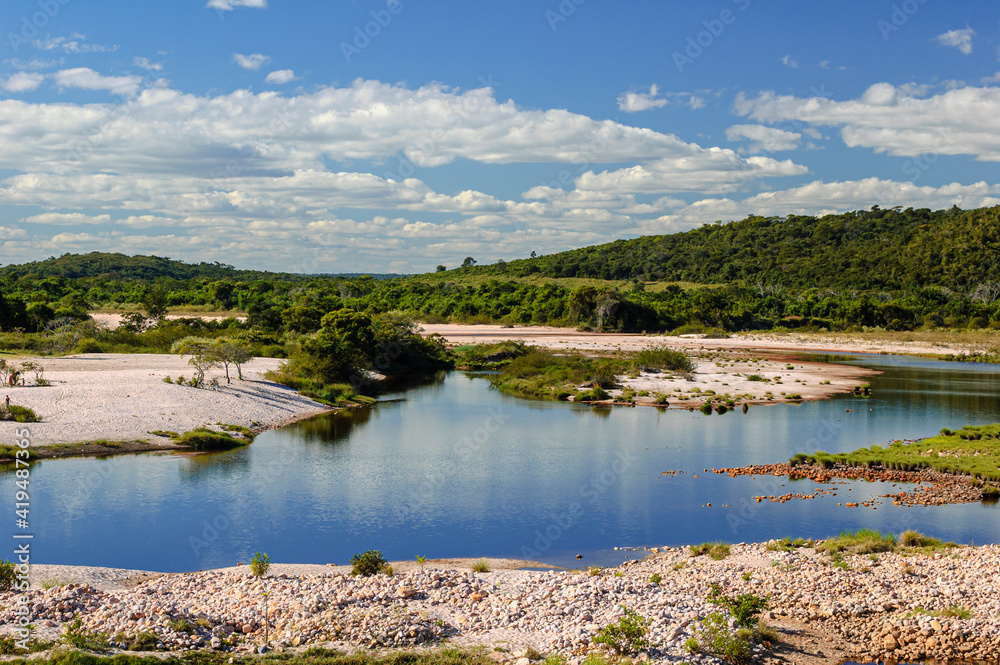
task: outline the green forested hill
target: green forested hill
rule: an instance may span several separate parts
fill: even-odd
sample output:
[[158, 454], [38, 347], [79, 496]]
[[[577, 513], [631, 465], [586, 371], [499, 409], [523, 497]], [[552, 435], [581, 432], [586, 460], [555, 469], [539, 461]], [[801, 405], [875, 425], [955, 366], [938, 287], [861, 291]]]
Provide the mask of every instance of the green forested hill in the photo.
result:
[[[0, 268], [0, 276], [21, 277], [34, 274], [43, 277], [61, 277], [69, 279], [88, 278], [151, 281], [164, 278], [175, 280], [206, 279], [216, 280], [225, 279], [244, 281], [280, 279], [284, 281], [308, 280], [315, 276], [292, 273], [278, 273], [266, 271], [237, 269], [229, 265], [217, 262], [188, 263], [163, 257], [142, 255], [130, 256], [119, 253], [92, 252], [87, 254], [65, 254], [61, 257], [8, 266]], [[398, 277], [398, 275], [368, 275], [378, 279]], [[352, 273], [338, 276], [355, 277], [360, 275]]]
[[1000, 280], [1000, 207], [970, 210], [876, 209], [824, 216], [750, 217], [733, 223], [708, 225], [684, 233], [641, 237], [524, 260], [460, 269], [465, 272], [505, 275], [539, 274], [550, 277], [579, 277], [689, 282], [706, 284], [761, 283], [797, 288], [846, 288], [864, 290], [894, 290], [938, 286], [966, 292], [985, 282]]

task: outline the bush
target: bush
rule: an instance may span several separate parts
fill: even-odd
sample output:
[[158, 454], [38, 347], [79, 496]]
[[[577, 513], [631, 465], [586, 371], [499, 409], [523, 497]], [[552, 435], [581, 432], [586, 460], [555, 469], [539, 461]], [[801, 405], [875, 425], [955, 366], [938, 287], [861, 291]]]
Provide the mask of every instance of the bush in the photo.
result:
[[270, 566], [270, 560], [268, 555], [256, 552], [254, 556], [252, 557], [250, 565], [251, 574], [256, 577], [260, 578], [266, 576]]
[[366, 577], [375, 575], [381, 571], [388, 565], [387, 561], [379, 550], [369, 550], [361, 554], [356, 554], [351, 557], [352, 570], [351, 575]]
[[475, 562], [472, 567], [472, 571], [479, 573], [486, 573], [490, 572], [490, 568], [486, 559], [482, 558]]
[[589, 402], [602, 401], [610, 399], [610, 395], [599, 386], [595, 386], [590, 390], [577, 393], [574, 398], [574, 401], [581, 402]]
[[4, 560], [0, 560], [0, 591], [7, 591], [13, 588], [16, 577], [15, 563]]
[[64, 637], [67, 642], [77, 649], [101, 652], [107, 651], [110, 647], [110, 642], [106, 634], [100, 633], [93, 633], [83, 630], [82, 623], [80, 618], [76, 618], [72, 623], [64, 627]]
[[237, 438], [222, 432], [217, 432], [204, 427], [184, 433], [177, 441], [178, 445], [201, 451], [212, 450], [226, 450], [247, 445], [249, 441], [243, 438]]
[[673, 350], [663, 346], [652, 346], [635, 353], [634, 362], [637, 368], [643, 369], [666, 370], [671, 370], [689, 373], [694, 371], [696, 366], [689, 356], [682, 351]]
[[40, 418], [32, 409], [12, 404], [8, 407], [0, 402], [0, 421], [14, 421], [20, 423], [28, 423], [39, 422]]
[[150, 651], [155, 650], [159, 640], [157, 636], [153, 633], [144, 631], [139, 633], [131, 640], [126, 649], [130, 651]]
[[751, 662], [753, 649], [750, 639], [740, 631], [734, 635], [730, 630], [725, 616], [720, 612], [712, 612], [702, 622], [702, 628], [697, 634], [697, 638], [692, 645], [690, 639], [686, 647], [693, 653], [701, 651], [714, 655], [736, 665], [745, 665]]
[[612, 624], [601, 629], [593, 639], [594, 643], [606, 645], [619, 655], [633, 655], [649, 647], [646, 637], [648, 632], [649, 620], [641, 616], [636, 612], [622, 605], [625, 615], [620, 618], [617, 624]]
[[659, 573], [655, 573], [650, 577], [650, 582], [655, 585], [659, 585], [662, 581], [662, 577]]
[[710, 603], [719, 605], [727, 609], [733, 617], [737, 627], [751, 629], [755, 628], [760, 619], [760, 615], [768, 606], [769, 596], [762, 597], [748, 593], [732, 597], [722, 595], [721, 588], [718, 584], [713, 583], [710, 588], [710, 592], [707, 599]]

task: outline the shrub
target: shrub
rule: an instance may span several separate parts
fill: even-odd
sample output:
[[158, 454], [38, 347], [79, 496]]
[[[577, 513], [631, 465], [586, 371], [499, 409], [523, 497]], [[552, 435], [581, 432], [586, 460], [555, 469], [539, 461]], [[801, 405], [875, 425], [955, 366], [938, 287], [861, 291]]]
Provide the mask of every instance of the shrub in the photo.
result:
[[8, 407], [0, 402], [0, 421], [12, 421], [20, 423], [28, 423], [39, 422], [40, 418], [32, 409], [12, 404]]
[[77, 649], [101, 652], [107, 651], [110, 647], [110, 642], [106, 634], [100, 633], [93, 633], [83, 630], [82, 623], [80, 618], [76, 618], [72, 623], [65, 627], [63, 636], [67, 642]]
[[655, 573], [651, 576], [650, 581], [652, 584], [659, 585], [662, 581], [662, 577], [659, 573]]
[[131, 641], [126, 648], [127, 650], [134, 651], [148, 651], [155, 650], [159, 640], [154, 633], [145, 631], [137, 634]]
[[586, 402], [610, 400], [610, 395], [599, 386], [595, 386], [590, 390], [577, 393], [573, 401]]
[[351, 557], [352, 570], [351, 575], [365, 577], [372, 576], [380, 572], [388, 563], [379, 550], [369, 550], [361, 554], [356, 554]]
[[745, 665], [751, 662], [752, 652], [752, 644], [743, 631], [733, 634], [730, 630], [725, 616], [720, 612], [713, 612], [703, 620], [701, 629], [697, 634], [696, 647], [698, 651], [702, 651], [714, 655], [735, 665]]
[[247, 445], [249, 441], [245, 439], [236, 438], [222, 432], [218, 432], [203, 428], [183, 433], [177, 441], [178, 445], [192, 448], [199, 451], [212, 450], [225, 450]]
[[485, 573], [490, 572], [490, 568], [488, 563], [485, 558], [481, 558], [473, 564], [472, 569], [474, 572], [481, 573]]
[[103, 353], [104, 350], [100, 343], [93, 339], [84, 339], [79, 342], [74, 351], [77, 354], [88, 354]]
[[728, 610], [739, 628], [753, 629], [760, 620], [760, 615], [767, 607], [769, 596], [762, 597], [749, 593], [741, 594], [735, 597], [723, 596], [719, 584], [713, 583], [710, 588], [710, 592], [707, 599], [709, 603], [720, 605]]
[[6, 591], [12, 589], [16, 578], [16, 571], [15, 564], [12, 562], [4, 560], [0, 560], [0, 591]]
[[620, 618], [617, 624], [612, 624], [601, 629], [593, 639], [593, 643], [606, 645], [619, 655], [633, 655], [649, 647], [646, 637], [648, 632], [649, 620], [641, 616], [636, 612], [622, 605], [625, 615]]
[[251, 560], [250, 565], [251, 574], [256, 577], [261, 578], [267, 575], [270, 565], [269, 555], [256, 552]]
[[696, 366], [690, 357], [682, 351], [673, 350], [663, 346], [651, 346], [636, 353], [634, 357], [634, 363], [638, 369], [672, 370], [683, 372], [693, 372]]

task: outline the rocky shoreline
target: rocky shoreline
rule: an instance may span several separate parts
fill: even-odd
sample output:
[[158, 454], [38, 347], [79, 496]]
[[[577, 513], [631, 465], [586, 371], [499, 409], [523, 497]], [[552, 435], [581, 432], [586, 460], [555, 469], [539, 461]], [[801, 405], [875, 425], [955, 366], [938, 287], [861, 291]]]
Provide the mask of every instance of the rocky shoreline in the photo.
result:
[[[882, 503], [881, 498], [890, 500], [895, 506], [929, 506], [976, 502], [984, 500], [982, 485], [971, 476], [946, 473], [930, 469], [905, 471], [873, 467], [836, 465], [828, 468], [814, 465], [780, 463], [728, 468], [711, 469], [714, 473], [731, 477], [768, 475], [795, 479], [808, 479], [821, 484], [835, 483], [837, 479], [862, 480], [873, 482], [902, 483], [912, 484], [914, 488], [894, 493], [888, 493], [864, 502], [845, 502], [846, 507], [876, 507]], [[791, 493], [784, 495], [765, 495], [753, 497], [755, 501], [785, 502], [792, 499], [810, 499], [822, 494], [837, 495], [836, 490], [818, 489], [811, 494]]]
[[[910, 661], [927, 659], [1000, 661], [1000, 546], [988, 546], [844, 556], [842, 562], [809, 547], [784, 551], [772, 544], [735, 544], [724, 561], [693, 555], [688, 549], [658, 548], [649, 558], [602, 570], [560, 571], [503, 570], [485, 573], [429, 565], [390, 576], [352, 577], [344, 566], [316, 574], [277, 572], [262, 579], [252, 577], [247, 567], [140, 578], [133, 588], [102, 589], [87, 584], [41, 585], [38, 579], [27, 594], [40, 639], [55, 639], [77, 619], [82, 630], [105, 633], [120, 648], [147, 632], [150, 647], [173, 652], [195, 649], [222, 649], [248, 653], [264, 643], [266, 629], [272, 649], [292, 651], [318, 645], [344, 649], [381, 649], [446, 644], [457, 647], [489, 646], [498, 660], [515, 660], [526, 652], [559, 653], [575, 665], [596, 648], [591, 639], [601, 628], [617, 621], [624, 605], [650, 620], [649, 648], [640, 658], [661, 662], [719, 663], [714, 655], [689, 653], [686, 642], [699, 633], [701, 620], [719, 607], [706, 602], [710, 584], [717, 583], [727, 595], [750, 593], [771, 597], [764, 619], [780, 632], [775, 651], [811, 632], [820, 639], [796, 647], [780, 658], [757, 646], [757, 657], [775, 662]], [[16, 593], [0, 593], [0, 624], [14, 628]]]

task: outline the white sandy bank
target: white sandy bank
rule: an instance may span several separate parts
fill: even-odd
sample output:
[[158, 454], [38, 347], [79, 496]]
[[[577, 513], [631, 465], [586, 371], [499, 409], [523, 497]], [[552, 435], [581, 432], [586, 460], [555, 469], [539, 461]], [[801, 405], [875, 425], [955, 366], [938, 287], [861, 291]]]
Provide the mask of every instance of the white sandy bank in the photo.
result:
[[[244, 381], [234, 380], [226, 385], [224, 371], [214, 369], [205, 376], [219, 378], [222, 389], [215, 391], [164, 383], [163, 377], [193, 376], [193, 370], [182, 356], [149, 354], [87, 354], [57, 358], [36, 358], [45, 368], [45, 377], [53, 385], [46, 387], [33, 386], [19, 387], [0, 386], [0, 399], [9, 394], [11, 403], [32, 408], [43, 420], [29, 425], [32, 443], [38, 445], [104, 440], [115, 441], [164, 441], [147, 432], [158, 430], [182, 432], [217, 423], [266, 428], [294, 419], [326, 411], [326, 407], [298, 394], [293, 390], [263, 379], [264, 372], [277, 368], [283, 360], [258, 357], [244, 367]], [[10, 422], [0, 422], [0, 443], [13, 444], [16, 430], [25, 426]], [[229, 373], [235, 378], [236, 372], [232, 367]]]

